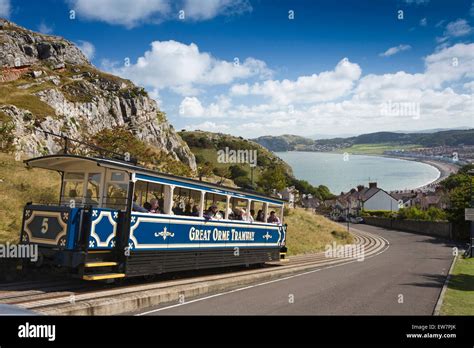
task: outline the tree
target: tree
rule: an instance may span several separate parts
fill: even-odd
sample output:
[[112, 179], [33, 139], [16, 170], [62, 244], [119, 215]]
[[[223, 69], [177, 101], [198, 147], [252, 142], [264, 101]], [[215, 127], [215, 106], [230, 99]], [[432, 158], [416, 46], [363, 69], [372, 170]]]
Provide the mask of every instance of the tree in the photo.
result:
[[274, 189], [278, 191], [283, 190], [287, 185], [287, 177], [283, 169], [279, 166], [275, 166], [270, 168], [269, 168], [262, 173], [257, 183], [258, 185], [258, 189], [266, 193], [271, 193]]
[[241, 166], [235, 165], [231, 165], [229, 168], [231, 178], [234, 179], [238, 177], [247, 176], [247, 171], [242, 168]]
[[203, 165], [199, 166], [198, 167], [198, 175], [201, 182], [203, 177], [207, 177], [211, 175], [213, 171], [213, 166], [211, 162], [205, 162]]

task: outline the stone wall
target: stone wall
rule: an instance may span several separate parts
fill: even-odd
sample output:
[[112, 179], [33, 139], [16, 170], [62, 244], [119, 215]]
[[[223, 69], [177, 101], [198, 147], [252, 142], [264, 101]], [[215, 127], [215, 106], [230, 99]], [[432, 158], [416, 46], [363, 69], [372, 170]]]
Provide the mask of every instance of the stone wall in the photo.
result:
[[415, 220], [404, 220], [392, 219], [376, 217], [363, 217], [367, 224], [385, 228], [409, 232], [424, 234], [436, 237], [447, 239], [456, 239], [453, 231], [452, 224], [448, 222], [439, 222]]

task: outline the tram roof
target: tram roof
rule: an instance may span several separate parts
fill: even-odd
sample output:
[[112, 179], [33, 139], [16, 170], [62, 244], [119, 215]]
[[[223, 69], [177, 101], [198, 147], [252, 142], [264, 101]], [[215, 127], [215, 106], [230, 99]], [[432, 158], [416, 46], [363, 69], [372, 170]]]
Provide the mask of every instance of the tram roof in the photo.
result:
[[[256, 199], [276, 204], [281, 204], [288, 201], [279, 198], [266, 196], [254, 191], [229, 187], [173, 175], [156, 171], [140, 166], [134, 165], [128, 162], [113, 159], [81, 156], [75, 155], [61, 154], [59, 155], [49, 155], [30, 159], [23, 161], [27, 166], [33, 168], [39, 168], [61, 172], [67, 171], [68, 166], [76, 164], [81, 161], [88, 162], [92, 168], [95, 166], [120, 170], [124, 170], [130, 173], [134, 173], [137, 180], [154, 181], [166, 184], [172, 184], [177, 182], [183, 186], [200, 190], [205, 190], [209, 192], [224, 195], [229, 194], [238, 197]], [[152, 180], [158, 178], [162, 180]]]

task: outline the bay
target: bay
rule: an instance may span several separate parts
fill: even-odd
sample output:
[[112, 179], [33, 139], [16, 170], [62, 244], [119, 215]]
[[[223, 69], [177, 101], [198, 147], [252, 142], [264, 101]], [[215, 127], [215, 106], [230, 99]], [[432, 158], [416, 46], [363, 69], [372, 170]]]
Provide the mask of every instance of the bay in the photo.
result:
[[424, 163], [393, 158], [359, 155], [350, 155], [346, 157], [342, 154], [315, 152], [298, 152], [276, 152], [277, 155], [291, 166], [296, 178], [306, 180], [313, 185], [325, 185], [335, 194], [346, 192], [360, 184], [368, 186], [368, 182], [377, 182], [378, 186], [387, 191], [410, 189], [418, 188], [435, 180], [439, 177], [440, 173], [438, 169], [430, 165]]

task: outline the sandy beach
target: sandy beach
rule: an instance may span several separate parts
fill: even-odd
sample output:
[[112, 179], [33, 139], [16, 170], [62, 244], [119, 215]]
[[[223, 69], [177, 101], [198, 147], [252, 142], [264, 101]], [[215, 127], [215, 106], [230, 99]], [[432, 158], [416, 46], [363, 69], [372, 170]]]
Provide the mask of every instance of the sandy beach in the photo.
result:
[[419, 162], [427, 164], [432, 166], [436, 168], [440, 173], [439, 177], [435, 180], [427, 184], [417, 188], [418, 189], [428, 188], [435, 185], [446, 178], [450, 175], [458, 172], [460, 167], [453, 163], [454, 164], [434, 160], [430, 160], [414, 158], [403, 157], [391, 156], [383, 156], [388, 157]]

